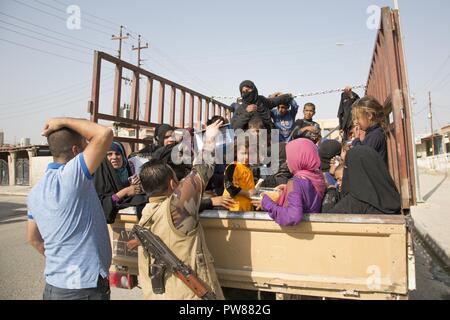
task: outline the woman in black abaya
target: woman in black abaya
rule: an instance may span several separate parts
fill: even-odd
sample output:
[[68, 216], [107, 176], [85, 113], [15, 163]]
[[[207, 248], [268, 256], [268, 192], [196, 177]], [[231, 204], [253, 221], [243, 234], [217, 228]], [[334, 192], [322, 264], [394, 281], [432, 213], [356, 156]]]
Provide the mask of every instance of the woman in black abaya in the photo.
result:
[[332, 208], [323, 208], [322, 213], [373, 214], [399, 214], [401, 209], [401, 198], [393, 180], [390, 175], [383, 160], [375, 150], [367, 146], [358, 146], [351, 149], [346, 156], [346, 165], [344, 171], [341, 200]]
[[94, 184], [103, 208], [104, 213], [108, 224], [114, 223], [117, 214], [119, 210], [132, 206], [136, 207], [139, 220], [141, 212], [147, 201], [146, 195], [141, 194], [139, 177], [133, 176], [123, 147], [119, 142], [113, 142], [107, 155], [94, 175]]

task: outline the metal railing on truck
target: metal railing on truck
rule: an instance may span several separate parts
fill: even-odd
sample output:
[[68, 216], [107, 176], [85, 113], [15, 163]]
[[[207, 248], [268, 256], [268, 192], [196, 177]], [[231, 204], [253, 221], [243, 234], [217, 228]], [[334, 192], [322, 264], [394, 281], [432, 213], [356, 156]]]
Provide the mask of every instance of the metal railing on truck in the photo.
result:
[[412, 117], [410, 99], [405, 62], [399, 15], [398, 11], [386, 7], [381, 9], [381, 19], [376, 41], [365, 94], [373, 96], [384, 105], [388, 125], [387, 132], [388, 157], [390, 172], [401, 194], [403, 210], [408, 210], [417, 203], [415, 167], [414, 144], [412, 129]]
[[[199, 129], [211, 117], [217, 115], [225, 117], [227, 109], [231, 111], [229, 106], [225, 104], [186, 87], [103, 52], [95, 51], [94, 55], [92, 89], [91, 99], [89, 102], [88, 111], [91, 115], [91, 121], [96, 122], [103, 120], [124, 124], [136, 129], [136, 138], [116, 137], [119, 141], [130, 144], [132, 150], [136, 150], [138, 143], [145, 143], [145, 140], [139, 137], [139, 131], [143, 128], [153, 128], [158, 124], [163, 124], [167, 110], [169, 114], [167, 123], [178, 128], [184, 128], [189, 127]], [[103, 113], [99, 111], [102, 67], [105, 61], [115, 65], [115, 74], [112, 109], [110, 113]], [[124, 117], [121, 113], [122, 86], [124, 70], [128, 70], [133, 73], [130, 112], [129, 116]], [[144, 106], [144, 117], [140, 120], [140, 83], [141, 79], [147, 80], [146, 91], [146, 100]], [[170, 92], [168, 110], [166, 106], [166, 91]], [[157, 111], [157, 122], [151, 122], [152, 115]], [[153, 98], [158, 96], [158, 102], [154, 104]], [[180, 119], [176, 121], [177, 111]]]
[[[169, 113], [169, 123], [174, 126], [182, 128], [195, 126], [198, 130], [212, 115], [225, 115], [225, 110], [230, 110], [229, 106], [141, 68], [102, 52], [95, 52], [94, 58], [92, 92], [92, 96], [89, 106], [92, 121], [104, 120], [126, 124], [136, 129], [136, 138], [130, 138], [118, 137], [118, 140], [130, 144], [133, 151], [139, 143], [145, 143], [145, 140], [139, 138], [139, 129], [143, 127], [153, 128], [164, 121], [166, 111], [166, 90], [170, 90]], [[402, 198], [402, 208], [407, 211], [417, 203], [414, 146], [410, 100], [398, 11], [387, 7], [381, 9], [381, 18], [365, 93], [374, 96], [383, 104], [387, 115], [386, 119], [388, 124], [387, 133], [389, 168]], [[99, 113], [100, 81], [103, 61], [114, 64], [116, 71], [114, 85], [114, 93], [111, 113]], [[120, 104], [122, 93], [122, 78], [124, 69], [133, 71], [130, 116], [124, 118], [120, 113]], [[147, 80], [144, 119], [139, 119], [140, 109], [139, 97], [140, 87], [140, 81], [135, 80], [142, 78]], [[151, 122], [152, 115], [157, 111], [157, 122]], [[153, 104], [153, 98], [157, 93], [159, 97], [157, 104]], [[175, 123], [175, 114], [179, 111], [179, 122]], [[179, 107], [177, 108], [177, 95], [179, 99]]]

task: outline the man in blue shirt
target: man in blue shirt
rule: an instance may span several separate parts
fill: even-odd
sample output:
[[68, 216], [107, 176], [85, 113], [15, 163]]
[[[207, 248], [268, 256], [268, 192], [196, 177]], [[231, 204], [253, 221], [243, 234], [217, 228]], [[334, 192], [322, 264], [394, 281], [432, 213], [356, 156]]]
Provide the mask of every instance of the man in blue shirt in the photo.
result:
[[[28, 242], [46, 258], [45, 273], [46, 285], [43, 297], [48, 300], [100, 299], [105, 300], [110, 298], [108, 274], [112, 256], [107, 224], [92, 179], [92, 175], [105, 157], [113, 138], [112, 130], [87, 120], [66, 118], [49, 119], [42, 134], [47, 137], [54, 162], [50, 164], [44, 176], [31, 191], [28, 197], [28, 227], [27, 234]], [[89, 143], [86, 147], [86, 139]]]
[[291, 134], [293, 129], [299, 106], [293, 98], [289, 106], [283, 105], [279, 105], [278, 107], [271, 110], [271, 115], [276, 128], [279, 130], [280, 136], [280, 142], [284, 142], [288, 143], [291, 139]]

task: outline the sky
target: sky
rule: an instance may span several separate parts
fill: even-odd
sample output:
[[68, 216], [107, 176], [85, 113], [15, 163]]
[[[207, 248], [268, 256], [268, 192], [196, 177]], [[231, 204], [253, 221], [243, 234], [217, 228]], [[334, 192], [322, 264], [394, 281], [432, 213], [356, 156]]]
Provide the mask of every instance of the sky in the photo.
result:
[[[367, 12], [370, 6], [393, 6], [393, 1], [370, 0], [268, 1], [207, 0], [177, 1], [55, 0], [0, 0], [0, 128], [4, 133], [6, 143], [14, 143], [27, 136], [35, 145], [46, 141], [39, 135], [47, 118], [65, 116], [88, 118], [87, 105], [91, 92], [93, 51], [98, 50], [116, 55], [118, 41], [111, 41], [111, 35], [119, 33], [119, 26], [123, 24], [131, 35], [124, 45], [122, 59], [136, 64], [136, 52], [131, 50], [131, 45], [137, 45], [138, 33], [150, 45], [144, 52], [144, 68], [208, 96], [237, 96], [239, 83], [247, 79], [253, 80], [261, 94], [266, 96], [274, 92], [305, 93], [341, 88], [347, 85], [366, 84], [377, 30], [369, 29], [366, 23], [372, 14]], [[413, 113], [415, 134], [431, 132], [428, 117], [428, 91], [432, 93], [434, 129], [450, 124], [450, 36], [450, 0], [399, 0], [411, 94], [414, 96]], [[314, 102], [317, 107], [316, 119], [330, 119], [336, 117], [340, 93], [297, 99], [298, 103]], [[110, 66], [102, 75], [101, 108], [111, 108], [113, 70]], [[80, 29], [69, 29], [66, 22], [71, 15], [65, 11], [72, 5], [78, 6], [81, 12]], [[125, 85], [123, 102], [127, 104], [129, 89]]]

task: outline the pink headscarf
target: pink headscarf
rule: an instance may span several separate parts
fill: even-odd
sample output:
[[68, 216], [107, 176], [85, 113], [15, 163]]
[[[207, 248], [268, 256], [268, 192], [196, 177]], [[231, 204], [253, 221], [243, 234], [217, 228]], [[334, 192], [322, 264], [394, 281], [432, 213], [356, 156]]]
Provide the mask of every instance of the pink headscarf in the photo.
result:
[[[286, 147], [286, 153], [289, 170], [295, 177], [308, 179], [313, 185], [316, 191], [322, 199], [326, 190], [326, 186], [323, 175], [320, 169], [321, 163], [317, 147], [311, 140], [301, 138], [290, 142]], [[287, 199], [287, 195], [281, 198]]]

